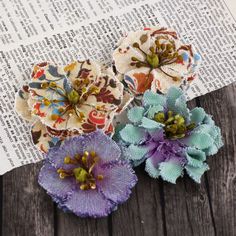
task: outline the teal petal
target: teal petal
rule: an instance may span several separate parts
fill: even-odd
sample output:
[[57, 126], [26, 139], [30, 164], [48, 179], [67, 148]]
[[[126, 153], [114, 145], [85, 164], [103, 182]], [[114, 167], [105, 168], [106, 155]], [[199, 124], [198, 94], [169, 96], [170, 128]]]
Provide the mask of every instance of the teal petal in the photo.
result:
[[143, 117], [141, 123], [140, 127], [142, 127], [148, 129], [158, 129], [164, 127], [164, 125], [160, 123], [153, 120], [149, 119], [145, 117]]
[[142, 159], [148, 152], [149, 151], [147, 147], [143, 147], [131, 144], [127, 149], [126, 151], [126, 155], [124, 156], [128, 157], [126, 158], [133, 161], [137, 161]]
[[215, 155], [218, 151], [219, 150], [217, 146], [214, 144], [208, 148], [203, 150], [206, 154], [208, 156]]
[[214, 120], [213, 120], [211, 115], [206, 114], [206, 115], [203, 121], [204, 124], [215, 125], [215, 124]]
[[168, 90], [167, 95], [167, 108], [172, 111], [183, 116], [188, 120], [189, 120], [190, 115], [189, 110], [187, 107], [186, 99], [184, 95], [182, 90], [180, 88], [172, 87]]
[[120, 132], [125, 126], [125, 124], [117, 124], [115, 128], [115, 132], [113, 136], [112, 135], [112, 139], [116, 141], [117, 143], [120, 139]]
[[187, 165], [185, 167], [187, 173], [195, 182], [200, 183], [201, 181], [201, 177], [204, 173], [205, 171], [209, 170], [209, 166], [205, 163], [200, 167], [195, 167]]
[[147, 117], [151, 119], [153, 119], [156, 113], [157, 113], [164, 110], [164, 107], [160, 105], [157, 105], [149, 107], [149, 109], [147, 111]]
[[164, 106], [166, 102], [166, 98], [162, 95], [155, 93], [149, 90], [145, 92], [143, 96], [143, 102], [144, 106], [157, 105], [159, 105]]
[[128, 143], [132, 144], [136, 144], [140, 143], [140, 141], [144, 138], [145, 134], [145, 133], [144, 129], [137, 127], [134, 126], [130, 124], [128, 124], [120, 131], [120, 135], [123, 140]]
[[136, 123], [140, 122], [143, 116], [145, 109], [142, 107], [134, 107], [130, 109], [127, 114], [128, 118], [131, 122]]
[[176, 179], [180, 176], [182, 175], [182, 173], [183, 167], [181, 165], [174, 162], [168, 161], [169, 162], [164, 162], [160, 163], [159, 168], [162, 179], [171, 183], [176, 183]]
[[187, 145], [193, 147], [195, 147], [202, 150], [205, 149], [206, 149], [213, 145], [214, 140], [213, 140], [209, 134], [200, 132], [192, 132], [190, 136], [181, 140], [181, 142], [182, 142]]
[[203, 161], [207, 160], [206, 159], [206, 155], [203, 151], [190, 147], [185, 150], [186, 152], [186, 157], [188, 161], [188, 165], [195, 167], [201, 167], [203, 165]]
[[149, 157], [146, 161], [145, 166], [145, 170], [149, 175], [150, 177], [154, 178], [158, 178], [160, 173], [160, 170], [153, 165], [151, 160]]
[[207, 124], [203, 124], [198, 126], [194, 129], [194, 132], [197, 132], [206, 133], [210, 135], [212, 139], [215, 139], [217, 137], [218, 133], [216, 128], [218, 127]]
[[195, 122], [193, 123], [197, 124], [201, 123], [204, 119], [206, 115], [206, 114], [203, 108], [197, 107], [195, 108], [190, 112], [191, 116], [191, 122]]

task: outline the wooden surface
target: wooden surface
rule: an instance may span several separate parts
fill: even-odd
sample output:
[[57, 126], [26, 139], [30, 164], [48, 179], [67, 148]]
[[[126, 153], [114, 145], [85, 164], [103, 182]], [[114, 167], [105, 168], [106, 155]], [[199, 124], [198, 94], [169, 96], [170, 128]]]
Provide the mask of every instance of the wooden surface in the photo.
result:
[[0, 178], [0, 236], [7, 236], [47, 236], [51, 236], [115, 235], [145, 235], [150, 236], [155, 235], [204, 235], [208, 236], [215, 235], [220, 235], [232, 236], [236, 235], [236, 149], [235, 145], [236, 121], [236, 84], [191, 101], [191, 105], [200, 105], [205, 108], [208, 113], [212, 114], [216, 122], [222, 129], [225, 144], [218, 154], [210, 158], [208, 162], [211, 168], [203, 177], [200, 185], [194, 183], [188, 177], [178, 180], [176, 185], [169, 184], [159, 180], [153, 180], [146, 175], [142, 166], [136, 170], [139, 180], [130, 199], [109, 217], [101, 219], [82, 219], [58, 210], [44, 190], [37, 185], [37, 177], [41, 163], [25, 166], [14, 170]]

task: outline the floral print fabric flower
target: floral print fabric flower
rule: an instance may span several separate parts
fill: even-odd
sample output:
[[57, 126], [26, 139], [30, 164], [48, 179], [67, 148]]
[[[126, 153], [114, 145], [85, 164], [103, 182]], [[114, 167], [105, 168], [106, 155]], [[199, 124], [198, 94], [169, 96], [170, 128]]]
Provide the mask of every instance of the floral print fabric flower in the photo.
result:
[[16, 110], [25, 119], [33, 122], [32, 131], [33, 142], [39, 147], [41, 151], [46, 152], [50, 148], [66, 137], [95, 131], [96, 129], [100, 129], [108, 133], [113, 133], [113, 128], [112, 121], [115, 115], [119, 113], [124, 109], [131, 99], [126, 93], [124, 97], [123, 86], [110, 70], [94, 62], [88, 60], [86, 61], [76, 61], [64, 67], [57, 66], [47, 63], [42, 63], [35, 66], [32, 75], [32, 79], [28, 86], [24, 86], [18, 93], [16, 99]]
[[164, 28], [146, 28], [146, 29], [128, 33], [127, 36], [122, 39], [113, 54], [114, 65], [118, 73], [122, 74], [124, 80], [130, 89], [136, 94], [143, 94], [146, 90], [150, 89], [155, 92], [158, 91], [165, 94], [171, 86], [185, 86], [191, 82], [196, 77], [195, 73], [200, 60], [199, 54], [195, 53], [191, 45], [185, 45], [181, 44], [175, 31]]
[[202, 108], [195, 108], [190, 111], [187, 107], [185, 98], [181, 89], [173, 87], [167, 92], [166, 96], [155, 93], [151, 91], [145, 91], [143, 98], [143, 106], [138, 107], [134, 107], [128, 111], [128, 117], [132, 124], [127, 124], [119, 133], [124, 149], [125, 157], [129, 160], [136, 166], [145, 161], [146, 165], [145, 169], [151, 177], [156, 178], [161, 177], [165, 180], [175, 184], [177, 177], [182, 176], [185, 170], [190, 177], [197, 182], [200, 182], [201, 175], [209, 168], [206, 162], [207, 155], [214, 155], [223, 144], [220, 129], [215, 124], [210, 115], [206, 114]]
[[39, 183], [52, 197], [59, 207], [67, 211], [71, 211], [77, 215], [83, 217], [102, 217], [106, 216], [117, 207], [118, 204], [122, 203], [128, 199], [132, 189], [137, 182], [137, 178], [128, 162], [120, 160], [121, 150], [115, 142], [101, 131], [96, 131], [89, 134], [71, 138], [67, 140], [59, 147], [51, 148], [47, 155], [45, 163], [40, 172], [39, 177]]

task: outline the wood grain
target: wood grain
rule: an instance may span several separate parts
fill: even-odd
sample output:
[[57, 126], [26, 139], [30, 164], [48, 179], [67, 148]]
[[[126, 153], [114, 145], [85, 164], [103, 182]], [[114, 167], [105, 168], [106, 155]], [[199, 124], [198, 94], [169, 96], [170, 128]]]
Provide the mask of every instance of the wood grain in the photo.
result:
[[0, 178], [0, 205], [1, 209], [0, 220], [0, 236], [7, 236], [68, 236], [91, 236], [122, 235], [134, 236], [145, 235], [149, 236], [164, 235], [187, 235], [208, 236], [221, 235], [230, 236], [236, 235], [236, 149], [235, 145], [236, 121], [236, 86], [232, 85], [190, 102], [190, 106], [200, 105], [205, 108], [208, 113], [212, 114], [216, 124], [221, 127], [225, 145], [218, 154], [208, 159], [210, 170], [203, 176], [201, 185], [196, 184], [187, 177], [178, 180], [176, 186], [159, 180], [149, 178], [141, 166], [136, 169], [139, 181], [134, 189], [130, 199], [108, 217], [101, 219], [81, 219], [57, 209], [45, 192], [37, 185], [37, 176], [41, 163], [22, 167], [7, 174]]
[[45, 192], [42, 188], [40, 188], [37, 182], [37, 177], [41, 164], [41, 163], [24, 166], [4, 175], [3, 178], [3, 205], [2, 212], [3, 216], [2, 223], [2, 235], [5, 236], [49, 236], [54, 235], [54, 211], [53, 204], [49, 196]]
[[214, 220], [216, 235], [236, 235], [236, 145], [235, 141], [236, 135], [236, 86], [235, 84], [217, 91], [200, 98], [200, 104], [208, 113], [212, 114], [217, 125], [221, 127], [224, 140], [224, 146], [217, 155], [210, 158], [209, 163], [211, 170], [207, 172], [206, 176], [209, 192], [209, 198], [211, 206], [211, 213]]

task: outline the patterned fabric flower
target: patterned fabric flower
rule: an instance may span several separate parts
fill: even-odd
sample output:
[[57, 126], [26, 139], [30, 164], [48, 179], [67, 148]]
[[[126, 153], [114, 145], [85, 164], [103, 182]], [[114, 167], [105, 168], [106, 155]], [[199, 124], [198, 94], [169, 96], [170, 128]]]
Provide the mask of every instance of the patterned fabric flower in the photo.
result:
[[42, 152], [47, 152], [49, 148], [59, 143], [58, 142], [63, 140], [67, 137], [95, 131], [96, 129], [100, 129], [108, 133], [113, 133], [113, 128], [112, 121], [115, 115], [121, 112], [127, 105], [131, 101], [131, 97], [123, 93], [123, 86], [119, 80], [113, 74], [110, 69], [102, 67], [96, 63], [88, 60], [83, 62], [77, 61], [72, 63], [63, 68], [47, 63], [42, 63], [34, 67], [31, 81], [28, 86], [24, 86], [18, 93], [16, 99], [16, 110], [22, 117], [29, 121], [33, 122], [32, 131], [33, 142], [39, 147]]
[[89, 134], [75, 137], [68, 139], [59, 147], [51, 148], [47, 155], [45, 163], [40, 172], [39, 177], [39, 183], [60, 207], [66, 211], [71, 211], [77, 215], [83, 217], [103, 217], [108, 215], [111, 211], [115, 210], [118, 204], [122, 203], [128, 199], [131, 192], [131, 188], [136, 184], [137, 178], [128, 162], [120, 160], [121, 150], [115, 142], [101, 131], [96, 131]]
[[165, 94], [171, 86], [186, 86], [196, 77], [195, 72], [200, 59], [200, 55], [194, 52], [191, 45], [185, 45], [181, 44], [175, 32], [165, 28], [160, 28], [156, 29], [146, 28], [146, 29], [128, 33], [127, 36], [122, 39], [113, 54], [114, 65], [118, 73], [120, 73], [128, 86], [135, 94], [143, 94], [146, 90], [150, 89], [155, 92], [159, 91]]
[[174, 183], [179, 176], [182, 176], [185, 170], [190, 177], [198, 183], [202, 175], [209, 168], [206, 162], [206, 156], [215, 154], [223, 144], [220, 129], [215, 124], [210, 115], [206, 114], [202, 108], [195, 108], [190, 111], [187, 107], [185, 98], [181, 89], [172, 86], [169, 90], [166, 96], [148, 91], [145, 92], [143, 98], [143, 107], [134, 107], [128, 111], [128, 117], [132, 124], [128, 124], [118, 133], [125, 147], [124, 149], [125, 157], [129, 160], [136, 166], [145, 161], [146, 165], [145, 169], [151, 177], [156, 178], [160, 176], [165, 180]]

